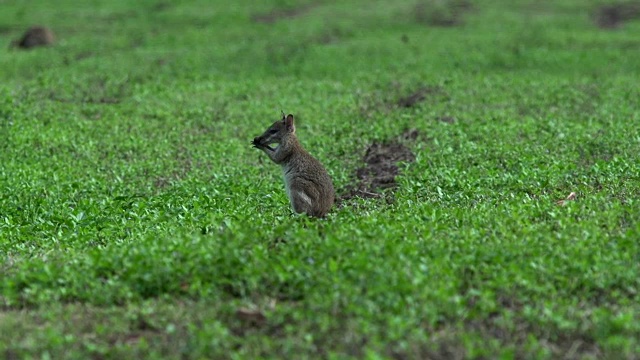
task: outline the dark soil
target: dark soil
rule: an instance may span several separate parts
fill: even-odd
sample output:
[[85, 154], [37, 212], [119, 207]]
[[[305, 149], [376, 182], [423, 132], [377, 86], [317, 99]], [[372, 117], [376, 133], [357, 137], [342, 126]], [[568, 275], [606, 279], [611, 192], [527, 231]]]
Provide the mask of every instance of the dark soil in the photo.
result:
[[459, 26], [464, 23], [463, 18], [464, 14], [472, 9], [472, 3], [468, 0], [449, 0], [445, 1], [423, 0], [417, 3], [412, 9], [412, 13], [418, 23], [422, 23], [430, 26], [441, 27], [446, 27]]
[[415, 106], [426, 99], [429, 95], [436, 94], [440, 92], [440, 88], [431, 86], [424, 86], [414, 91], [410, 94], [400, 98], [397, 102], [398, 107], [410, 108]]
[[597, 26], [604, 29], [613, 29], [617, 28], [627, 21], [634, 19], [640, 18], [640, 1], [635, 1], [631, 2], [626, 2], [614, 4], [603, 5], [595, 9], [592, 16]]
[[42, 26], [33, 26], [26, 31], [20, 39], [15, 40], [11, 43], [11, 47], [16, 47], [22, 49], [30, 49], [35, 47], [52, 45], [54, 43], [55, 39], [53, 32], [49, 28]]
[[171, 2], [167, 1], [161, 1], [157, 3], [153, 5], [152, 4], [151, 10], [153, 11], [162, 12], [160, 11], [165, 11], [171, 8], [172, 6]]
[[409, 129], [402, 133], [399, 138], [400, 140], [411, 141], [415, 141], [420, 135], [419, 131], [416, 129]]
[[318, 35], [310, 40], [316, 43], [326, 45], [336, 43], [352, 36], [353, 34], [340, 28], [334, 27], [336, 28], [331, 28], [325, 29]]
[[319, 4], [313, 3], [309, 3], [294, 8], [284, 9], [276, 9], [267, 13], [261, 14], [257, 14], [252, 16], [252, 20], [257, 23], [262, 23], [269, 24], [274, 23], [278, 21], [297, 17], [301, 16], [307, 13]]
[[356, 179], [356, 184], [349, 186], [338, 200], [347, 200], [357, 196], [363, 198], [376, 198], [382, 196], [374, 191], [378, 189], [384, 189], [396, 187], [395, 177], [399, 174], [398, 162], [413, 162], [415, 159], [415, 154], [402, 142], [412, 141], [418, 138], [419, 133], [416, 129], [411, 129], [406, 131], [395, 140], [387, 142], [373, 142], [367, 149], [363, 159], [365, 165], [357, 169], [355, 173]]
[[443, 86], [420, 83], [412, 83], [406, 84], [398, 81], [394, 81], [389, 84], [383, 84], [378, 89], [368, 93], [364, 93], [358, 97], [358, 106], [361, 118], [370, 119], [377, 114], [388, 114], [399, 109], [404, 110], [409, 110], [423, 106], [423, 103], [434, 103], [451, 101], [451, 97]]

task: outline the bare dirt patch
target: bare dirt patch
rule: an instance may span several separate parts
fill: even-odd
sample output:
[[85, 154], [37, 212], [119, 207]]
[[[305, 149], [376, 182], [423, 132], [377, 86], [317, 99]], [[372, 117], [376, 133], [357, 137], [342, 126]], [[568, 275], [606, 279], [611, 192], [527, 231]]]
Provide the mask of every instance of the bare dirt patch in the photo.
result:
[[353, 36], [353, 32], [348, 29], [337, 27], [329, 28], [323, 30], [320, 34], [313, 37], [309, 40], [315, 43], [323, 45], [333, 44], [344, 40], [349, 38]]
[[633, 1], [631, 2], [624, 2], [620, 3], [603, 5], [596, 8], [592, 13], [592, 17], [597, 26], [603, 29], [614, 29], [620, 27], [625, 22], [634, 19], [640, 18], [640, 1]]
[[151, 11], [161, 12], [169, 9], [173, 6], [171, 2], [167, 1], [161, 1], [151, 6]]
[[298, 17], [302, 16], [306, 14], [319, 5], [318, 3], [308, 3], [297, 7], [284, 9], [275, 9], [269, 12], [252, 16], [252, 21], [258, 23], [271, 24], [281, 20], [289, 19]]
[[399, 110], [409, 110], [420, 107], [425, 103], [432, 103], [450, 100], [450, 96], [445, 89], [439, 85], [420, 83], [411, 83], [407, 84], [399, 81], [395, 81], [380, 86], [375, 90], [370, 92], [359, 94], [358, 105], [360, 116], [369, 119], [378, 114], [387, 114]]
[[373, 142], [367, 149], [363, 158], [365, 165], [357, 169], [355, 173], [356, 181], [354, 185], [349, 186], [343, 194], [338, 200], [347, 200], [357, 196], [363, 198], [376, 198], [382, 196], [374, 191], [376, 190], [397, 187], [395, 177], [400, 173], [398, 163], [401, 162], [411, 162], [415, 161], [415, 155], [404, 143], [408, 141], [415, 141], [419, 136], [419, 132], [415, 129], [411, 129], [406, 131], [394, 140], [386, 142]]
[[439, 87], [429, 86], [422, 86], [409, 94], [398, 99], [397, 104], [399, 107], [410, 108], [415, 106], [421, 102], [427, 99], [429, 95], [440, 93], [441, 89]]
[[471, 2], [468, 0], [448, 0], [444, 1], [438, 0], [421, 0], [412, 8], [412, 13], [418, 23], [425, 24], [429, 26], [442, 27], [449, 27], [464, 25], [464, 14], [471, 10], [473, 8]]
[[400, 83], [394, 83], [391, 93], [395, 93], [394, 102], [387, 102], [390, 109], [398, 108], [405, 109], [411, 109], [419, 106], [424, 102], [433, 102], [450, 101], [450, 96], [441, 85], [426, 84], [404, 85]]

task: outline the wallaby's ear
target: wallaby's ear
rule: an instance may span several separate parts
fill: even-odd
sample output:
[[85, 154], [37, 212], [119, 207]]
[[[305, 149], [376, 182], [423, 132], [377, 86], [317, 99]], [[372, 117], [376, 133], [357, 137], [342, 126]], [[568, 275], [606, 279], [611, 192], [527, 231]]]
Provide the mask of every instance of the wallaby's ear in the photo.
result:
[[292, 114], [288, 114], [285, 120], [285, 125], [287, 130], [291, 132], [295, 132], [294, 120], [294, 116]]

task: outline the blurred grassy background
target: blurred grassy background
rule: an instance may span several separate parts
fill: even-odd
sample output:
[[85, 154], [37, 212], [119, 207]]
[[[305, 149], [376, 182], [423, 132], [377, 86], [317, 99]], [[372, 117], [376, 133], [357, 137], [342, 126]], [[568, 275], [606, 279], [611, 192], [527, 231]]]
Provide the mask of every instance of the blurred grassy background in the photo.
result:
[[[639, 214], [639, 114], [640, 24], [636, 2], [585, 1], [405, 0], [179, 2], [149, 1], [0, 1], [0, 355], [9, 358], [258, 358], [262, 357], [359, 358], [635, 358], [640, 349], [640, 275]], [[415, 162], [401, 164], [397, 187], [373, 199], [349, 199], [323, 222], [290, 216], [279, 170], [248, 143], [279, 115], [281, 110], [297, 114], [299, 139], [329, 170], [340, 193], [357, 182], [355, 172], [371, 143], [390, 142], [410, 128], [418, 136], [403, 143], [414, 153]], [[54, 46], [25, 50], [8, 48], [31, 25], [49, 26], [58, 38]], [[421, 98], [407, 108], [398, 101], [421, 92]], [[564, 207], [555, 203], [572, 192], [579, 196]]]

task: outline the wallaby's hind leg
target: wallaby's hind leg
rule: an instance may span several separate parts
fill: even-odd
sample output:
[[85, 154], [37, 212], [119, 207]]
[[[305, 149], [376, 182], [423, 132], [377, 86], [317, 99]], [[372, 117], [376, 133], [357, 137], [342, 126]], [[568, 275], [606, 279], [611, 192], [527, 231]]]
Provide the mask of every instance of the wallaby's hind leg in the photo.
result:
[[292, 186], [291, 191], [291, 203], [293, 210], [297, 213], [306, 213], [313, 216], [315, 212], [314, 210], [314, 206], [317, 201], [317, 195], [311, 191], [307, 190], [306, 192], [300, 187], [296, 186]]

